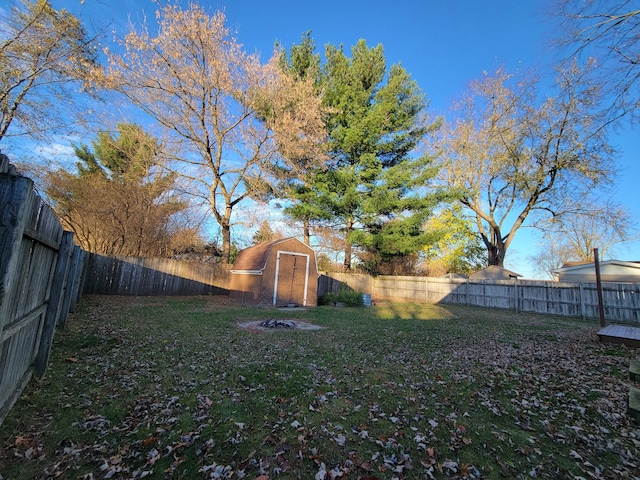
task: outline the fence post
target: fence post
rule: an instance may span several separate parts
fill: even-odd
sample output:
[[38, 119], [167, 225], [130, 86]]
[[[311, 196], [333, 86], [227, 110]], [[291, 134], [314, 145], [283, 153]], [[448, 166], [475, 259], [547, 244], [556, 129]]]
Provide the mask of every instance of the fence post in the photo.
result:
[[594, 263], [596, 278], [596, 283], [598, 299], [599, 315], [600, 326], [605, 328], [605, 316], [603, 300], [602, 282], [601, 281], [599, 262], [598, 252], [598, 248], [593, 248], [594, 259]]
[[372, 299], [377, 298], [378, 293], [377, 290], [378, 288], [377, 283], [377, 277], [372, 277], [371, 280], [371, 291]]
[[518, 286], [518, 282], [517, 278], [514, 282], [514, 303], [515, 313], [519, 313], [519, 297]]
[[61, 308], [64, 290], [70, 263], [70, 256], [73, 249], [73, 232], [64, 232], [54, 271], [49, 299], [45, 316], [42, 334], [35, 364], [35, 373], [41, 377], [46, 369], [49, 357], [56, 325]]
[[580, 300], [579, 298], [580, 306], [580, 313], [583, 320], [586, 320], [586, 308], [584, 295], [584, 291], [583, 284], [579, 282], [579, 292]]
[[430, 298], [429, 295], [429, 277], [425, 277], [425, 302], [428, 303], [429, 303]]
[[85, 251], [80, 247], [80, 255], [79, 270], [77, 278], [74, 285], [73, 296], [71, 299], [69, 310], [71, 312], [75, 312], [75, 307], [83, 293], [86, 276], [86, 272], [88, 265], [89, 253]]
[[466, 304], [467, 308], [469, 306], [470, 288], [469, 278], [467, 278], [466, 281]]
[[74, 297], [75, 297], [79, 282], [80, 269], [82, 252], [80, 246], [74, 246], [71, 255], [70, 265], [69, 269], [60, 312], [57, 323], [57, 328], [60, 330], [64, 330], [66, 324], [66, 320]]

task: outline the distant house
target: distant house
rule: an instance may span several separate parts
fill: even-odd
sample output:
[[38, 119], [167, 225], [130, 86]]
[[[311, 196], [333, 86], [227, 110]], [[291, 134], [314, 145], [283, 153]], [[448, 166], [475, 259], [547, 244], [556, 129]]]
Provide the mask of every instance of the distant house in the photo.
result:
[[[640, 262], [634, 261], [607, 260], [599, 262], [601, 281], [606, 282], [635, 283], [640, 283]], [[552, 271], [557, 282], [596, 282], [595, 266], [594, 262], [568, 262], [560, 268]]]
[[519, 274], [499, 266], [491, 265], [483, 269], [470, 275], [469, 278], [471, 280], [480, 280], [484, 279], [499, 280], [516, 280], [523, 275]]
[[236, 261], [230, 271], [230, 299], [241, 303], [257, 305], [288, 306], [317, 306], [317, 296], [318, 274], [315, 253], [313, 249], [294, 237], [259, 244], [240, 251]]

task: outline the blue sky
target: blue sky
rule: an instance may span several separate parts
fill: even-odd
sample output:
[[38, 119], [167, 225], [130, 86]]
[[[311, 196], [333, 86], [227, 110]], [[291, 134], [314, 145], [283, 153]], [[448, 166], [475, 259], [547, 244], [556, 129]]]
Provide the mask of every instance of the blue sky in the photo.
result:
[[[271, 56], [276, 40], [288, 49], [293, 43], [299, 43], [303, 33], [310, 30], [320, 52], [326, 43], [336, 45], [343, 44], [347, 50], [363, 37], [370, 46], [382, 43], [388, 64], [399, 63], [409, 72], [429, 98], [431, 115], [446, 115], [453, 101], [461, 95], [469, 82], [481, 76], [484, 71], [493, 72], [502, 65], [510, 72], [538, 69], [541, 74], [547, 71], [557, 55], [551, 43], [558, 30], [553, 20], [545, 11], [552, 2], [545, 0], [415, 0], [394, 2], [374, 0], [230, 0], [226, 3], [218, 0], [201, 0], [200, 6], [225, 12], [229, 26], [236, 29], [236, 37], [248, 52], [259, 51], [264, 61]], [[55, 8], [66, 8], [81, 18], [90, 30], [101, 26], [121, 36], [127, 32], [129, 19], [137, 24], [145, 17], [153, 22], [156, 5], [150, 0], [50, 0]], [[627, 127], [611, 138], [621, 153], [619, 160], [621, 174], [616, 183], [614, 198], [630, 211], [635, 222], [640, 223], [635, 193], [638, 168], [636, 160], [640, 155], [640, 136]], [[531, 231], [520, 230], [507, 256], [505, 266], [531, 279], [535, 273], [526, 258], [535, 252], [537, 240]], [[640, 260], [640, 242], [634, 242], [616, 252], [620, 260]]]

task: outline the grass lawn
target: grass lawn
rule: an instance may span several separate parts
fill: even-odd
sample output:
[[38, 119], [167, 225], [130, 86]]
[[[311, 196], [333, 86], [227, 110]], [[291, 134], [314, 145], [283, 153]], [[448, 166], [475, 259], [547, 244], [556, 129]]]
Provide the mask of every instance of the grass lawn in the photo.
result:
[[[637, 478], [640, 474], [640, 425], [631, 423], [627, 414], [628, 365], [639, 353], [629, 348], [598, 343], [596, 322], [461, 307], [392, 303], [366, 308], [317, 307], [303, 311], [236, 307], [217, 297], [143, 298], [90, 296], [82, 298], [65, 331], [56, 334], [46, 378], [32, 381], [0, 429], [0, 480], [43, 478], [173, 478], [318, 479], [533, 478]], [[296, 319], [324, 327], [309, 331], [239, 329], [236, 323], [269, 318]]]

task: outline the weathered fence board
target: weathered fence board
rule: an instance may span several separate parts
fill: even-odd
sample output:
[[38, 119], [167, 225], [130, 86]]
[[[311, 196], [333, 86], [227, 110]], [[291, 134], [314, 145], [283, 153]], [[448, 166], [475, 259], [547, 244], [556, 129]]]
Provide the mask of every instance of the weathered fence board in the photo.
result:
[[[374, 300], [390, 299], [473, 306], [504, 309], [520, 312], [589, 318], [599, 318], [596, 283], [561, 283], [549, 281], [530, 281], [524, 280], [512, 281], [455, 279], [427, 277], [383, 276], [363, 278], [368, 276], [335, 273], [321, 275], [318, 292], [319, 296], [328, 291], [338, 291], [344, 284], [355, 290], [371, 294]], [[603, 297], [605, 309], [605, 316], [608, 321], [636, 325], [640, 325], [640, 287], [634, 284], [614, 283], [603, 283]]]
[[71, 253], [68, 277], [68, 283], [65, 284], [65, 289], [68, 289], [63, 296], [60, 314], [58, 318], [57, 328], [63, 330], [66, 324], [66, 320], [69, 312], [73, 311], [74, 306], [77, 301], [82, 277], [82, 269], [85, 264], [84, 260], [86, 253], [78, 246], [74, 246]]
[[131, 295], [149, 296], [156, 295], [223, 295], [228, 294], [228, 266], [220, 264], [192, 262], [159, 258], [118, 257], [90, 254], [84, 286], [83, 293], [90, 294]]
[[[0, 203], [3, 207], [0, 212], [0, 333], [0, 421], [4, 417], [24, 386], [32, 375], [32, 365], [38, 352], [46, 310], [52, 270], [57, 254], [54, 248], [60, 240], [63, 229], [50, 221], [51, 212], [34, 192], [32, 183], [29, 179], [14, 175], [0, 174]], [[47, 241], [40, 241], [48, 236]]]
[[53, 339], [55, 326], [60, 319], [65, 293], [67, 287], [70, 259], [73, 248], [73, 234], [70, 232], [65, 232], [58, 253], [58, 258], [55, 266], [53, 278], [50, 284], [51, 287], [48, 305], [42, 328], [42, 339], [37, 354], [35, 366], [35, 370], [37, 374], [42, 375], [46, 368]]
[[9, 162], [9, 158], [5, 155], [0, 152], [0, 174], [6, 174], [17, 175], [17, 173], [15, 167]]
[[[0, 154], [0, 387], [0, 423], [33, 375], [37, 361], [39, 373], [43, 373], [47, 362], [54, 329], [44, 329], [50, 321], [54, 326], [60, 320], [61, 308], [66, 287], [66, 266], [62, 283], [54, 275], [62, 266], [64, 259], [59, 253], [63, 235], [63, 229], [53, 212], [36, 193], [31, 180], [18, 174], [6, 157]], [[72, 246], [71, 234], [67, 232], [68, 244]]]

